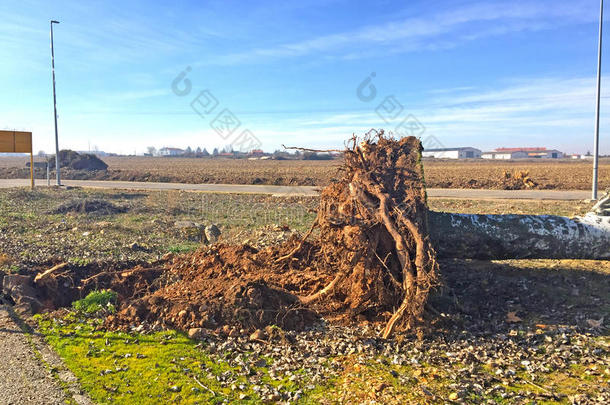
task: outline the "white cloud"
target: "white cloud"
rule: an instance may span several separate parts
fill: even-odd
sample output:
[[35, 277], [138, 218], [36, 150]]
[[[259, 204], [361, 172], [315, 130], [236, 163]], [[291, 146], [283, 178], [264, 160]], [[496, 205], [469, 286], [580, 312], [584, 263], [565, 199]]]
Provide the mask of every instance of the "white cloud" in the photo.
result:
[[255, 49], [247, 51], [217, 56], [200, 64], [234, 64], [279, 58], [304, 56], [315, 53], [333, 52], [333, 57], [352, 59], [363, 57], [369, 57], [380, 54], [409, 52], [424, 49], [442, 49], [454, 47], [464, 42], [486, 37], [528, 30], [536, 31], [566, 25], [595, 21], [596, 15], [595, 10], [572, 4], [558, 4], [553, 1], [540, 1], [534, 4], [530, 2], [476, 3], [427, 15], [413, 16], [400, 21], [395, 21], [367, 26], [362, 29], [319, 36], [297, 42], [290, 42], [275, 46]]
[[[423, 101], [415, 108], [405, 110], [401, 117], [407, 114], [414, 114], [427, 128], [424, 137], [433, 134], [448, 146], [472, 146], [488, 149], [500, 146], [544, 146], [563, 149], [567, 152], [584, 152], [591, 149], [594, 112], [594, 80], [589, 78], [541, 78], [534, 79], [510, 80], [503, 87], [490, 90], [472, 88], [458, 88], [433, 92], [431, 97]], [[401, 121], [395, 120], [390, 126], [378, 117], [374, 111], [377, 103], [382, 102], [380, 97], [371, 104], [369, 111], [358, 111], [336, 114], [321, 114], [313, 118], [309, 114], [276, 121], [272, 126], [268, 125], [257, 128], [260, 133], [271, 134], [299, 134], [303, 136], [303, 144], [311, 146], [317, 139], [327, 146], [338, 146], [353, 133], [361, 133], [370, 128], [383, 128], [390, 130]], [[603, 129], [610, 125], [610, 118], [602, 117], [602, 153], [610, 153], [610, 145]], [[283, 131], [282, 128], [291, 128], [293, 131]]]

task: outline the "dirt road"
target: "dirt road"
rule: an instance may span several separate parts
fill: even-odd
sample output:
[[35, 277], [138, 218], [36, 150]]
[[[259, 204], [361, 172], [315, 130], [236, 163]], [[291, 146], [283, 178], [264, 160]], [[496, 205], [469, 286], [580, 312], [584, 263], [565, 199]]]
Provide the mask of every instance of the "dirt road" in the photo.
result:
[[[216, 184], [195, 184], [173, 183], [142, 182], [82, 180], [65, 180], [61, 183], [67, 186], [93, 188], [140, 190], [177, 190], [219, 193], [239, 193], [268, 194], [280, 196], [289, 196], [293, 195], [306, 196], [317, 196], [319, 187], [313, 186], [293, 186], [256, 185]], [[547, 200], [584, 200], [590, 198], [590, 192], [581, 190], [496, 190], [474, 189], [442, 189], [428, 188], [428, 196], [434, 198], [497, 199], [524, 199]], [[29, 187], [29, 179], [0, 179], [0, 188], [23, 187]], [[37, 186], [46, 186], [46, 181], [37, 180]]]

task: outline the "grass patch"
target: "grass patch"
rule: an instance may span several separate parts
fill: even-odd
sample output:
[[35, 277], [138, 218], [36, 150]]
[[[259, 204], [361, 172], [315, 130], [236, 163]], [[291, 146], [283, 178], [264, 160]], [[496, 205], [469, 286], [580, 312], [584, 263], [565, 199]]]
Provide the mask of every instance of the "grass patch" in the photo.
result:
[[191, 243], [187, 242], [185, 243], [172, 245], [168, 246], [167, 250], [170, 252], [178, 254], [191, 252], [197, 249], [200, 245], [200, 243], [191, 242], [193, 243]]
[[85, 298], [75, 301], [72, 305], [75, 310], [87, 314], [94, 314], [100, 312], [107, 312], [114, 313], [116, 309], [115, 305], [117, 301], [117, 293], [110, 290], [103, 290], [99, 291], [91, 291]]
[[[491, 401], [503, 404], [515, 403], [515, 398], [504, 393], [532, 392], [540, 394], [551, 391], [560, 396], [554, 399], [539, 398], [537, 403], [570, 403], [572, 395], [585, 393], [595, 398], [608, 380], [602, 366], [580, 364], [550, 373], [536, 373], [535, 379], [515, 365], [516, 379], [504, 384], [502, 376], [486, 387], [499, 387], [489, 391], [475, 393], [466, 386], [461, 386], [455, 377], [466, 365], [460, 362], [443, 362], [397, 365], [390, 357], [379, 355], [372, 359], [361, 357], [357, 354], [326, 357], [325, 365], [334, 365], [339, 374], [315, 383], [306, 377], [295, 383], [285, 374], [273, 376], [268, 372], [274, 360], [264, 356], [265, 365], [255, 365], [261, 358], [252, 353], [240, 352], [238, 356], [245, 361], [236, 363], [236, 354], [216, 353], [207, 349], [208, 343], [188, 339], [183, 333], [168, 331], [144, 334], [102, 331], [99, 327], [101, 319], [85, 318], [74, 312], [61, 319], [38, 316], [39, 330], [76, 376], [91, 398], [98, 403], [129, 404], [176, 403], [236, 403], [251, 404], [264, 402], [267, 398], [261, 398], [258, 388], [265, 385], [278, 388], [281, 384], [288, 392], [302, 391], [303, 395], [298, 402], [303, 404], [376, 403], [392, 404], [413, 403], [482, 403]], [[495, 377], [495, 368], [483, 364], [476, 366], [476, 373]], [[600, 336], [600, 346], [606, 345], [609, 338]], [[292, 373], [307, 377], [303, 368]]]
[[473, 214], [498, 214], [551, 215], [568, 216], [583, 215], [589, 211], [594, 203], [576, 201], [550, 200], [520, 200], [500, 199], [496, 200], [484, 199], [459, 199], [437, 198], [429, 198], [428, 202], [430, 209], [437, 211], [451, 212]]
[[[249, 378], [256, 375], [260, 385], [265, 384], [294, 391], [301, 388], [287, 378], [273, 379], [268, 372], [268, 366], [252, 367], [250, 373], [244, 373], [240, 366], [234, 365], [218, 356], [213, 356], [202, 348], [200, 343], [189, 339], [184, 334], [174, 331], [166, 331], [148, 334], [99, 331], [100, 319], [81, 319], [77, 313], [71, 313], [60, 320], [37, 315], [38, 328], [52, 348], [61, 356], [67, 366], [78, 378], [82, 387], [96, 403], [128, 404], [179, 403], [185, 404], [230, 403], [257, 404], [263, 401]], [[243, 352], [245, 358], [251, 355]], [[249, 359], [251, 365], [256, 359]]]
[[[119, 260], [152, 261], [168, 252], [183, 253], [194, 250], [200, 245], [188, 242], [173, 226], [176, 221], [187, 220], [207, 225], [213, 222], [223, 230], [222, 239], [228, 241], [235, 237], [241, 241], [266, 226], [279, 225], [303, 232], [307, 231], [314, 220], [318, 199], [313, 197], [291, 197], [281, 198], [263, 195], [234, 194], [192, 193], [172, 191], [149, 191], [136, 194], [113, 190], [39, 188], [33, 193], [20, 189], [0, 190], [0, 230], [5, 236], [0, 242], [0, 252], [10, 255], [16, 263], [41, 262], [51, 257], [58, 257], [65, 261], [83, 265], [95, 261]], [[571, 201], [483, 200], [447, 199], [429, 199], [431, 209], [470, 213], [514, 213], [571, 215], [586, 212], [591, 204]], [[126, 208], [127, 212], [108, 215], [101, 218], [80, 214], [53, 214], [48, 211], [60, 201], [99, 199]], [[133, 241], [148, 249], [129, 249]]]

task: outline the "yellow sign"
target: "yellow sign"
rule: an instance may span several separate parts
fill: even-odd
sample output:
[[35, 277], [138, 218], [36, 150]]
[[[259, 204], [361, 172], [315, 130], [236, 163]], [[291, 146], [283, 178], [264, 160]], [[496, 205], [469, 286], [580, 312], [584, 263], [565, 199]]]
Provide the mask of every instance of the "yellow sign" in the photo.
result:
[[0, 130], [0, 153], [32, 153], [32, 132], [12, 131]]
[[31, 185], [32, 189], [34, 187], [33, 166], [32, 136], [31, 132], [0, 130], [0, 153], [30, 153], [30, 163]]

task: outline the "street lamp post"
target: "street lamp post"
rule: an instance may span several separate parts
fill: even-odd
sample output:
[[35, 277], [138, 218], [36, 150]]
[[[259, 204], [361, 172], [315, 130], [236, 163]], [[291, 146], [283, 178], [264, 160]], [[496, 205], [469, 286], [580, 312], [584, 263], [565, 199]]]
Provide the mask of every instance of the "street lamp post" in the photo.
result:
[[53, 24], [59, 24], [59, 22], [51, 19], [50, 26], [51, 52], [52, 60], [52, 69], [53, 91], [54, 119], [55, 133], [56, 167], [56, 176], [57, 186], [61, 186], [60, 173], [59, 151], [58, 138], [57, 114], [56, 99], [55, 69], [54, 66], [54, 57], [53, 34]]
[[600, 0], [600, 12], [599, 29], [598, 52], [597, 80], [596, 95], [596, 110], [595, 112], [596, 116], [595, 127], [594, 144], [593, 167], [592, 194], [592, 200], [597, 200], [598, 189], [598, 167], [599, 145], [599, 136], [600, 114], [600, 98], [601, 76], [602, 39], [603, 17], [603, 0]]

